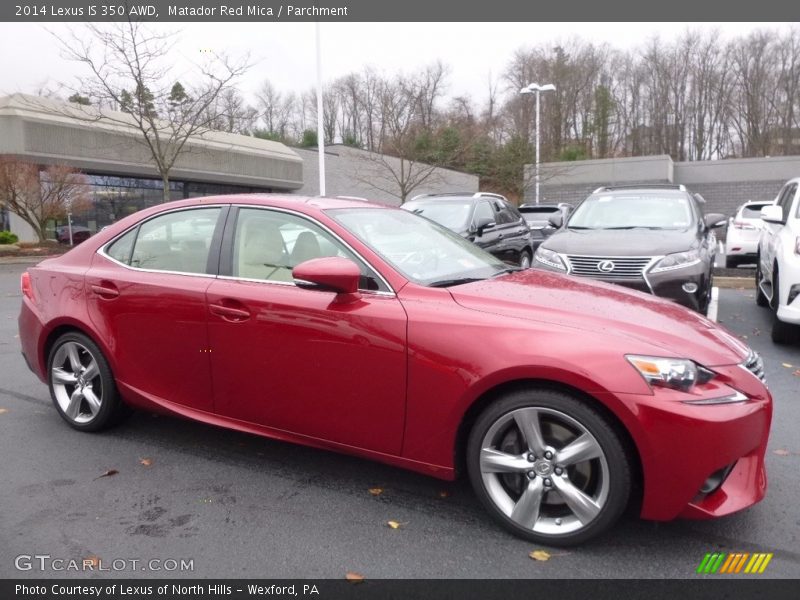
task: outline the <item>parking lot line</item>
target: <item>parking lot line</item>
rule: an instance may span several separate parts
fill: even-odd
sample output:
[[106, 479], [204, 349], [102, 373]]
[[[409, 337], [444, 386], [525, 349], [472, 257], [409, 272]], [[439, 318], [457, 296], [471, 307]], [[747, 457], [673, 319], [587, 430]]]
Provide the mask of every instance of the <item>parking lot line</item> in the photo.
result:
[[708, 307], [707, 313], [707, 317], [711, 320], [716, 322], [718, 313], [719, 291], [718, 287], [714, 286], [712, 289], [712, 293], [711, 300]]

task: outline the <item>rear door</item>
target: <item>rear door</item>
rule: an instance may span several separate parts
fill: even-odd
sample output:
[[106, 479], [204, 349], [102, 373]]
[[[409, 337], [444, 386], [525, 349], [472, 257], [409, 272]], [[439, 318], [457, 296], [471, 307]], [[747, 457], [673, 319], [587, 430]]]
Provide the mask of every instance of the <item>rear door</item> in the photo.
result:
[[118, 382], [135, 393], [199, 410], [211, 411], [213, 407], [207, 332], [206, 291], [214, 279], [215, 243], [221, 236], [222, 217], [227, 209], [220, 207], [204, 207], [167, 212], [149, 219], [116, 239], [96, 255], [85, 278], [90, 318], [113, 352]]

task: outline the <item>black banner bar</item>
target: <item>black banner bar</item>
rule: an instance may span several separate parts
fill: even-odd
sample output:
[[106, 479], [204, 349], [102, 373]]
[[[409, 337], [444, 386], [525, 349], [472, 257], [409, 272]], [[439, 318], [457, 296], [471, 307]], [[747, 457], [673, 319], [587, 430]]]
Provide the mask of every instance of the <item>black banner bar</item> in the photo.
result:
[[552, 598], [559, 600], [631, 600], [635, 599], [658, 600], [724, 600], [790, 600], [797, 598], [797, 581], [764, 579], [760, 576], [749, 575], [727, 578], [711, 576], [690, 580], [370, 580], [355, 583], [343, 580], [111, 580], [95, 579], [71, 580], [0, 580], [0, 597], [4, 600], [84, 600], [91, 598], [102, 600], [137, 600], [152, 599], [167, 600], [206, 599], [242, 600], [252, 598], [298, 598], [328, 600], [462, 599], [501, 600]]
[[139, 20], [157, 22], [302, 22], [519, 22], [576, 21], [595, 22], [618, 21], [706, 21], [800, 21], [800, 3], [783, 0], [761, 0], [757, 2], [732, 1], [724, 3], [687, 0], [672, 0], [668, 2], [643, 2], [639, 0], [573, 0], [566, 2], [519, 0], [452, 0], [433, 2], [429, 0], [297, 0], [285, 2], [281, 0], [141, 0], [61, 0], [57, 1], [5, 0], [0, 4], [0, 22], [67, 22]]

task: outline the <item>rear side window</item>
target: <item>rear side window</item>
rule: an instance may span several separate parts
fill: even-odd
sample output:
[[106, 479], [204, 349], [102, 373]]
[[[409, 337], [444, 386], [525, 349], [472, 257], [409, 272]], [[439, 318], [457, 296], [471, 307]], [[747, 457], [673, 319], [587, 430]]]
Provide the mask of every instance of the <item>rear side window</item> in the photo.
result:
[[210, 246], [221, 208], [215, 207], [172, 212], [149, 220], [119, 238], [106, 249], [107, 254], [122, 263], [136, 268], [187, 273], [206, 273]]

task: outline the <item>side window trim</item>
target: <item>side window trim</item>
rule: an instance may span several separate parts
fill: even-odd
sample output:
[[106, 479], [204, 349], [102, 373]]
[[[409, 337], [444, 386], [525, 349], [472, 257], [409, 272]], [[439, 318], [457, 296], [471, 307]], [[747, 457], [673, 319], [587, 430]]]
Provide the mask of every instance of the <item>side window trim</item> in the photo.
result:
[[[183, 207], [155, 214], [124, 231], [99, 248], [96, 252], [111, 261], [128, 269], [144, 272], [165, 273], [199, 277], [216, 277], [216, 273], [208, 272], [215, 251], [214, 240], [220, 227], [220, 222], [226, 219], [230, 205], [211, 204], [206, 206]], [[212, 239], [209, 248], [209, 257], [206, 264], [206, 272], [178, 271], [133, 266], [133, 257], [141, 230], [143, 225], [153, 220], [164, 216], [181, 212], [187, 212], [209, 208], [215, 208], [220, 210]], [[135, 231], [133, 242], [126, 263], [119, 261], [108, 253], [109, 248], [126, 235]]]

